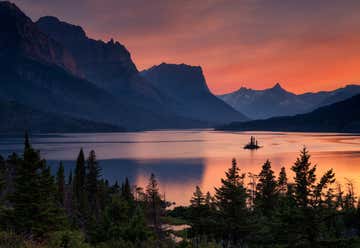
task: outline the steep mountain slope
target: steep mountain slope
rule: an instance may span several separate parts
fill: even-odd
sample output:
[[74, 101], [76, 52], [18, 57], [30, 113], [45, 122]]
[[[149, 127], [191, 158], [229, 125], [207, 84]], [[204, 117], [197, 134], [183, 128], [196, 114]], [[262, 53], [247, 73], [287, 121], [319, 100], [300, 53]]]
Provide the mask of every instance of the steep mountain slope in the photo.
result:
[[5, 133], [23, 133], [27, 130], [31, 130], [31, 132], [100, 132], [115, 131], [117, 132], [124, 131], [124, 129], [113, 125], [94, 122], [82, 119], [78, 119], [56, 114], [39, 111], [14, 102], [10, 102], [0, 101], [0, 117], [2, 121], [0, 123], [0, 132]]
[[35, 61], [43, 63], [54, 64], [72, 73], [77, 73], [76, 63], [70, 53], [69, 53], [59, 44], [53, 40], [49, 39], [46, 35], [38, 31], [36, 27], [29, 18], [14, 5], [9, 2], [0, 2], [0, 23], [1, 37], [0, 41], [1, 55], [3, 57], [26, 57]]
[[131, 58], [129, 51], [121, 44], [112, 40], [106, 43], [100, 40], [95, 40], [88, 37], [82, 27], [64, 22], [55, 17], [47, 16], [39, 19], [36, 23], [39, 28], [70, 51], [74, 58], [79, 68], [81, 75], [98, 86], [106, 90], [113, 95], [127, 99], [127, 101], [131, 101], [136, 97], [140, 97], [134, 103], [141, 105], [142, 101], [147, 101], [142, 105], [156, 104], [160, 104], [162, 99], [158, 92], [149, 84], [143, 80]]
[[221, 95], [219, 97], [237, 110], [245, 114], [253, 119], [263, 119], [278, 116], [294, 115], [309, 112], [319, 107], [329, 105], [329, 104], [344, 100], [360, 93], [360, 85], [351, 85], [332, 91], [325, 91], [313, 93], [307, 93], [299, 95], [289, 92], [282, 88], [279, 83], [274, 86], [275, 87], [263, 90], [256, 90], [248, 89], [243, 87], [232, 93]]
[[293, 131], [316, 132], [360, 132], [360, 95], [356, 95], [349, 99], [316, 109], [310, 113], [287, 117], [276, 117], [264, 120], [259, 120], [240, 123], [233, 123], [217, 128], [220, 130], [232, 130], [247, 131], [251, 130], [272, 131]]
[[78, 77], [76, 63], [70, 53], [58, 43], [51, 38], [41, 32], [35, 24], [13, 4], [6, 2], [0, 2], [0, 99], [11, 100], [42, 111], [81, 118], [99, 122], [104, 122], [122, 126], [128, 129], [141, 129], [181, 127], [193, 126], [194, 122], [160, 111], [156, 112], [131, 104], [124, 99], [116, 97], [86, 80]]
[[197, 119], [211, 123], [224, 123], [236, 120], [240, 121], [248, 119], [246, 117], [235, 110], [212, 94], [208, 89], [201, 67], [190, 66], [183, 64], [167, 64], [163, 63], [142, 72], [143, 77], [152, 83], [162, 94], [170, 97], [172, 100], [166, 103], [170, 109], [179, 115], [193, 119]]

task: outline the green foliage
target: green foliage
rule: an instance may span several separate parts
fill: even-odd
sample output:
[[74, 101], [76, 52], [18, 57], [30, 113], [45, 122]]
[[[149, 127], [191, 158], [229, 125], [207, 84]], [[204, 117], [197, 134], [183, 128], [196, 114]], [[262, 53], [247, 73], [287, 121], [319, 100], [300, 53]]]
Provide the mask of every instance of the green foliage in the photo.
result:
[[190, 199], [191, 206], [195, 208], [198, 207], [199, 207], [205, 204], [205, 199], [203, 194], [199, 186], [196, 186], [196, 189], [191, 200]]
[[222, 185], [219, 188], [215, 188], [216, 193], [215, 196], [217, 206], [219, 210], [219, 215], [222, 216], [218, 220], [222, 230], [221, 236], [228, 242], [236, 244], [243, 241], [248, 233], [248, 226], [247, 219], [248, 211], [246, 203], [248, 195], [244, 183], [245, 174], [240, 174], [240, 170], [238, 167], [235, 159], [233, 159], [231, 168], [226, 172], [226, 178], [221, 180]]
[[47, 243], [47, 247], [52, 248], [90, 248], [90, 245], [85, 242], [85, 240], [84, 236], [81, 232], [77, 231], [71, 231], [68, 230], [64, 231], [60, 231], [52, 233]]
[[86, 175], [85, 158], [83, 150], [81, 149], [77, 158], [76, 163], [75, 171], [73, 181], [73, 206], [75, 214], [76, 222], [81, 226], [85, 225], [82, 223], [84, 222], [83, 218], [87, 212], [87, 207], [86, 200], [87, 202], [87, 197], [85, 189], [85, 179]]
[[31, 147], [27, 134], [25, 137], [25, 147], [24, 149], [23, 158], [16, 160], [16, 174], [14, 181], [14, 192], [8, 197], [12, 204], [11, 208], [7, 210], [6, 217], [9, 221], [10, 226], [16, 231], [25, 235], [32, 235], [36, 237], [44, 236], [46, 233], [57, 230], [63, 226], [65, 221], [64, 216], [56, 201], [56, 188], [53, 176], [51, 175], [50, 170], [45, 161], [40, 158], [40, 153]]
[[63, 206], [64, 206], [65, 190], [65, 181], [64, 168], [62, 163], [61, 161], [56, 175], [57, 193], [57, 199], [59, 203]]
[[[316, 167], [311, 164], [309, 152], [304, 148], [292, 167], [294, 174], [294, 181], [289, 183], [284, 166], [276, 179], [270, 161], [266, 161], [258, 175], [250, 174], [251, 191], [244, 185], [245, 175], [241, 173], [234, 158], [219, 188], [215, 188], [215, 195], [204, 194], [197, 185], [188, 207], [178, 206], [166, 212], [167, 203], [161, 197], [157, 180], [152, 173], [145, 191], [139, 187], [135, 187], [134, 193], [128, 178], [120, 187], [117, 182], [113, 185], [101, 178], [101, 171], [96, 158], [95, 151], [91, 151], [86, 162], [82, 150], [80, 150], [73, 177], [65, 183], [64, 166], [60, 163], [55, 179], [46, 163], [31, 146], [28, 135], [26, 133], [23, 156], [12, 154], [6, 161], [0, 157], [0, 228], [7, 231], [0, 232], [0, 247], [73, 248], [102, 247], [152, 248], [182, 247], [186, 248], [221, 247], [359, 247], [360, 219], [360, 210], [353, 183], [348, 179], [344, 191], [339, 184], [336, 190], [333, 186], [336, 176], [331, 168], [317, 180]], [[168, 227], [163, 227], [163, 223], [176, 225], [189, 224], [181, 230], [175, 231]], [[176, 244], [171, 240], [175, 237], [182, 241]], [[70, 229], [68, 222], [74, 223]]]
[[270, 216], [275, 208], [278, 201], [277, 183], [275, 179], [274, 173], [271, 168], [271, 163], [268, 159], [262, 167], [262, 169], [258, 177], [259, 181], [256, 187], [257, 190], [256, 195], [255, 204], [256, 208], [260, 211], [266, 216]]
[[23, 248], [25, 245], [24, 239], [19, 235], [13, 232], [0, 232], [0, 247], [3, 248]]

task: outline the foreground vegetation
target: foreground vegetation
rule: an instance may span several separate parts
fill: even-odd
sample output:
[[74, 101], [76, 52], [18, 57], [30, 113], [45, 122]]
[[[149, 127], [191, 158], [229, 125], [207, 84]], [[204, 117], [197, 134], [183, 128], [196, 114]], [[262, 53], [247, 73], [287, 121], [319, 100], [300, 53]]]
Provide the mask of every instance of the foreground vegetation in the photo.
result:
[[[258, 175], [241, 173], [235, 159], [213, 195], [209, 193], [204, 194], [197, 186], [189, 206], [182, 206], [166, 211], [170, 204], [161, 198], [155, 176], [151, 175], [146, 189], [132, 186], [127, 179], [120, 186], [117, 182], [112, 185], [101, 177], [101, 170], [93, 150], [86, 159], [84, 153], [80, 150], [74, 171], [65, 179], [64, 166], [60, 163], [55, 177], [51, 174], [50, 169], [45, 160], [41, 159], [40, 153], [32, 148], [26, 134], [23, 155], [13, 154], [6, 159], [0, 158], [0, 247], [32, 247], [71, 248], [94, 247], [104, 248], [111, 247], [182, 247], [186, 248], [199, 247], [360, 247], [360, 211], [351, 181], [344, 188], [335, 183], [335, 174], [331, 169], [318, 179], [316, 175], [316, 166], [311, 165], [309, 152], [304, 148], [292, 167], [294, 178], [290, 182], [284, 167], [277, 178], [274, 174], [270, 161], [266, 161]], [[173, 232], [165, 228], [165, 224], [188, 224], [190, 228]]]

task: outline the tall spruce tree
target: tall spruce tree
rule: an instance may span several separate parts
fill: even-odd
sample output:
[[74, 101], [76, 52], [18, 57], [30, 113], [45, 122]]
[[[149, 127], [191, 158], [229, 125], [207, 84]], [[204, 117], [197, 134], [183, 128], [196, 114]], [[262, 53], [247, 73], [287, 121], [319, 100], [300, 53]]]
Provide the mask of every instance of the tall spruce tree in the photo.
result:
[[38, 233], [42, 234], [44, 233], [48, 233], [59, 230], [64, 228], [66, 223], [65, 213], [63, 208], [59, 206], [57, 199], [58, 192], [56, 184], [54, 178], [51, 174], [50, 167], [44, 162], [41, 169], [39, 180], [40, 203], [39, 208], [39, 214], [36, 225]]
[[223, 234], [222, 238], [231, 244], [237, 244], [243, 242], [248, 234], [247, 217], [248, 212], [246, 204], [247, 200], [247, 194], [246, 189], [244, 186], [244, 182], [245, 174], [240, 174], [240, 170], [238, 167], [235, 159], [233, 159], [231, 168], [226, 172], [226, 178], [221, 180], [222, 185], [218, 188], [215, 188], [216, 193], [215, 194], [216, 201], [221, 217]]
[[132, 193], [131, 191], [131, 187], [128, 179], [126, 176], [125, 181], [126, 182], [122, 185], [121, 192], [122, 197], [127, 201], [130, 202], [134, 200], [133, 198], [134, 198]]
[[285, 195], [288, 187], [288, 181], [285, 167], [281, 167], [281, 169], [279, 175], [277, 185], [278, 183], [278, 188], [280, 195]]
[[148, 185], [147, 184], [146, 191], [146, 195], [147, 213], [149, 221], [158, 235], [160, 235], [161, 229], [161, 225], [160, 218], [162, 214], [162, 208], [161, 199], [159, 191], [158, 183], [156, 179], [154, 174], [151, 174]]
[[61, 206], [64, 206], [65, 192], [65, 182], [64, 167], [62, 163], [63, 162], [60, 162], [58, 170], [56, 175], [57, 193], [57, 199]]
[[101, 174], [101, 169], [98, 164], [96, 157], [95, 151], [91, 150], [93, 151], [90, 151], [89, 156], [87, 162], [87, 168], [88, 172], [86, 176], [86, 187], [88, 198], [91, 215], [94, 215], [97, 219], [99, 214], [100, 209], [99, 200], [99, 182]]
[[14, 192], [9, 196], [9, 201], [12, 207], [8, 213], [8, 217], [12, 219], [11, 224], [13, 228], [16, 232], [37, 237], [43, 236], [48, 232], [58, 230], [63, 224], [63, 216], [60, 209], [56, 204], [56, 192], [54, 180], [50, 173], [50, 169], [46, 164], [45, 160], [42, 160], [39, 153], [32, 148], [30, 143], [28, 133], [25, 137], [23, 158], [17, 160], [14, 182]]
[[33, 234], [33, 228], [36, 224], [36, 217], [38, 217], [40, 209], [41, 201], [39, 189], [40, 188], [39, 181], [39, 174], [42, 164], [39, 154], [31, 147], [28, 134], [25, 132], [24, 152], [22, 158], [17, 161], [14, 182], [14, 191], [12, 195], [10, 195], [9, 199], [12, 205], [12, 210], [9, 214], [12, 219], [13, 228], [19, 233], [28, 234]]
[[268, 159], [264, 164], [258, 178], [258, 182], [256, 188], [257, 188], [255, 201], [255, 205], [258, 210], [267, 216], [270, 216], [272, 212], [276, 207], [277, 200], [278, 194], [277, 189], [277, 185], [274, 174], [273, 170], [271, 168], [271, 163]]
[[85, 185], [86, 175], [86, 171], [85, 158], [84, 153], [82, 147], [77, 158], [73, 181], [73, 195], [72, 193], [73, 199], [73, 207], [79, 218], [80, 217], [81, 218], [86, 215], [87, 209], [87, 198]]
[[193, 196], [190, 201], [192, 207], [196, 208], [204, 205], [205, 201], [205, 200], [204, 196], [199, 186], [196, 186], [195, 191], [193, 194]]
[[305, 208], [309, 206], [310, 200], [312, 196], [312, 187], [316, 180], [316, 176], [315, 173], [316, 169], [316, 165], [312, 166], [310, 160], [310, 156], [308, 150], [304, 147], [300, 153], [300, 157], [298, 157], [292, 168], [295, 174], [294, 180], [295, 182], [294, 193], [295, 199], [297, 203], [299, 208]]

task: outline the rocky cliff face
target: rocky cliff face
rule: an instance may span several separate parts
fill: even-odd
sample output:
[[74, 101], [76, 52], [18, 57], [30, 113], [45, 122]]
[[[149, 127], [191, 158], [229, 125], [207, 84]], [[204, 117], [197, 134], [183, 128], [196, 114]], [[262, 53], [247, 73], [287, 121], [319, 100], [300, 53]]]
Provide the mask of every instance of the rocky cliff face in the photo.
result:
[[183, 64], [178, 64], [180, 65], [162, 63], [160, 65], [151, 67], [151, 68], [142, 72], [143, 76], [159, 89], [176, 98], [187, 98], [192, 97], [196, 95], [207, 95], [211, 94], [207, 86], [202, 70], [201, 66], [191, 66]]
[[198, 122], [185, 119], [161, 110], [155, 111], [136, 105], [122, 97], [116, 97], [87, 80], [79, 77], [79, 73], [76, 69], [76, 63], [67, 49], [42, 32], [24, 13], [13, 4], [6, 2], [0, 2], [0, 101], [12, 101], [28, 107], [47, 113], [52, 113], [58, 116], [68, 116], [72, 118], [78, 118], [123, 126], [130, 130], [135, 129], [169, 128], [174, 127], [178, 128], [189, 127], [200, 124]]
[[6, 2], [0, 2], [0, 32], [1, 36], [0, 43], [0, 49], [1, 51], [0, 56], [3, 60], [8, 59], [14, 60], [23, 57], [44, 63], [55, 64], [74, 74], [78, 73], [75, 61], [71, 54], [58, 43], [41, 32], [34, 23], [13, 4]]
[[36, 24], [40, 29], [69, 50], [73, 55], [80, 70], [83, 74], [85, 78], [115, 95], [120, 96], [124, 96], [124, 92], [130, 96], [137, 95], [147, 98], [153, 98], [159, 100], [156, 90], [151, 88], [139, 75], [139, 73], [131, 58], [130, 54], [126, 48], [121, 44], [112, 40], [108, 42], [88, 38], [84, 30], [79, 26], [74, 25], [61, 21], [55, 17], [46, 16], [39, 19]]
[[141, 75], [154, 85], [161, 93], [170, 97], [171, 99], [165, 104], [174, 112], [180, 115], [212, 123], [223, 123], [235, 120], [243, 121], [248, 118], [236, 111], [231, 107], [219, 99], [210, 92], [207, 86], [206, 81], [203, 75], [201, 67], [182, 64], [167, 64], [163, 63], [142, 72]]

